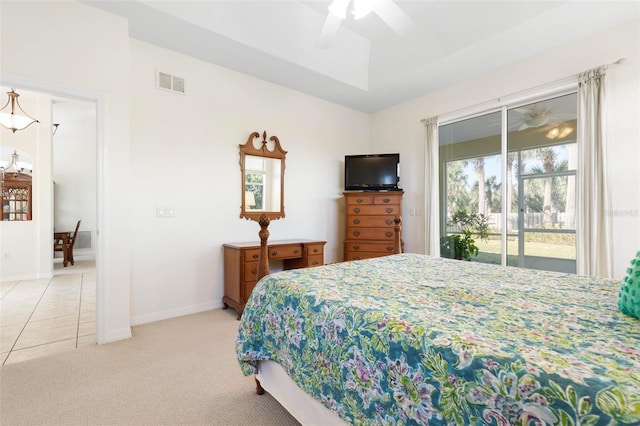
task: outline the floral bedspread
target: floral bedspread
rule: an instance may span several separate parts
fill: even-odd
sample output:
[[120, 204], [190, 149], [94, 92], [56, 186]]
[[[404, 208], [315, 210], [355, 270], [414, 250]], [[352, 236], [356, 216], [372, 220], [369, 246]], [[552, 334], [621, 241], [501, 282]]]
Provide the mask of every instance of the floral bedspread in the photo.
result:
[[257, 360], [274, 360], [284, 367], [298, 386], [349, 423], [372, 425], [446, 424], [531, 425], [557, 424], [576, 425], [640, 424], [640, 321], [617, 311], [618, 282], [572, 275], [451, 260], [412, 254], [399, 255], [275, 273], [262, 279], [254, 289], [242, 317], [236, 344], [237, 357], [245, 375], [254, 374]]

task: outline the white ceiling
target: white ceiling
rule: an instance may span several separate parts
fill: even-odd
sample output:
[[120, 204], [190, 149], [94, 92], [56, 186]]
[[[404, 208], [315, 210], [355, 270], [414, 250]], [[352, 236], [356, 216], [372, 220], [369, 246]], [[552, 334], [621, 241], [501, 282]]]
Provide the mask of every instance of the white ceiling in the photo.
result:
[[356, 21], [349, 17], [343, 22], [333, 45], [326, 49], [317, 49], [316, 43], [327, 14], [328, 0], [294, 1], [201, 0], [197, 1], [84, 0], [85, 3], [128, 18], [131, 37], [182, 53], [368, 113], [375, 112], [473, 76], [600, 31], [619, 23], [640, 18], [640, 4], [637, 0], [617, 1], [479, 1], [462, 1], [396, 0], [397, 5], [413, 20], [414, 28], [402, 36], [395, 33], [374, 13]]

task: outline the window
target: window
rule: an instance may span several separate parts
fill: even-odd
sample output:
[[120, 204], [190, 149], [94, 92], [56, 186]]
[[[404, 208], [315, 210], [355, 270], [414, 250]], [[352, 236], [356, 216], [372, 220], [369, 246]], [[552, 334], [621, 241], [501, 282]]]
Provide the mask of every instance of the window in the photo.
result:
[[447, 257], [530, 268], [571, 272], [576, 272], [575, 186], [577, 145], [575, 139], [577, 99], [576, 93], [510, 108], [504, 107], [500, 110], [444, 125], [439, 128], [441, 183], [441, 255]]

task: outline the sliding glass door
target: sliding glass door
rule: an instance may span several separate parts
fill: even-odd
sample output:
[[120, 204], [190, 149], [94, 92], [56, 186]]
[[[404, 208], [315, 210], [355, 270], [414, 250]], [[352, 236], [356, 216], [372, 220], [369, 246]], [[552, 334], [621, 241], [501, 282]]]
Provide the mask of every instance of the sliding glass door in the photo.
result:
[[576, 272], [575, 186], [577, 145], [575, 140], [576, 118], [576, 93], [511, 108], [505, 106], [495, 111], [440, 126], [441, 237], [441, 256], [447, 257], [530, 268], [570, 272]]

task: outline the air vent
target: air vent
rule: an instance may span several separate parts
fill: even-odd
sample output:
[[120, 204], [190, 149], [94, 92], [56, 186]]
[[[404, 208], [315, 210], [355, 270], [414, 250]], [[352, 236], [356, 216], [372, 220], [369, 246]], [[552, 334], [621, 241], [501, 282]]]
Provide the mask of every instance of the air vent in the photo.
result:
[[161, 89], [168, 90], [176, 93], [185, 94], [185, 83], [184, 78], [179, 77], [158, 71], [156, 74], [156, 79], [157, 87]]

